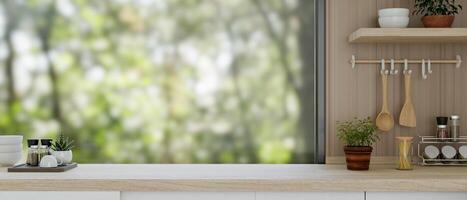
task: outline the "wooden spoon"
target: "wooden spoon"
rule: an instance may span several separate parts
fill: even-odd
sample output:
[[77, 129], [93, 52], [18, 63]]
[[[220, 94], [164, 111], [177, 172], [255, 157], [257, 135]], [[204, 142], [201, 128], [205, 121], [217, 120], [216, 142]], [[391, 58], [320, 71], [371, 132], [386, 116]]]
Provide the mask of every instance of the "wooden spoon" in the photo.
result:
[[381, 77], [382, 79], [383, 99], [383, 103], [381, 112], [378, 115], [376, 119], [376, 124], [377, 128], [381, 130], [386, 132], [390, 130], [394, 127], [394, 121], [393, 117], [388, 108], [387, 97], [387, 74], [382, 73]]
[[416, 127], [416, 116], [414, 108], [412, 103], [411, 96], [411, 77], [410, 73], [405, 73], [404, 75], [405, 89], [405, 102], [401, 111], [399, 119], [399, 124], [403, 126], [410, 127]]

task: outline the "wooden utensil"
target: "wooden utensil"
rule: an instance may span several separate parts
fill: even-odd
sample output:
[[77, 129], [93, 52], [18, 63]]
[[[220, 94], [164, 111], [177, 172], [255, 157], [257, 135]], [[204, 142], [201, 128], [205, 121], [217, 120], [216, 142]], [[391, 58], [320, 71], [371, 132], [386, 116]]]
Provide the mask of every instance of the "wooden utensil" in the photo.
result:
[[378, 115], [376, 119], [376, 124], [377, 128], [381, 130], [386, 132], [391, 130], [394, 126], [394, 121], [393, 117], [388, 108], [387, 97], [387, 74], [383, 73], [382, 73], [381, 77], [382, 79], [383, 99], [383, 103], [381, 112]]
[[411, 96], [411, 74], [409, 73], [404, 73], [405, 94], [405, 102], [401, 111], [399, 119], [399, 124], [403, 126], [410, 127], [416, 127], [416, 116], [414, 108], [412, 103]]

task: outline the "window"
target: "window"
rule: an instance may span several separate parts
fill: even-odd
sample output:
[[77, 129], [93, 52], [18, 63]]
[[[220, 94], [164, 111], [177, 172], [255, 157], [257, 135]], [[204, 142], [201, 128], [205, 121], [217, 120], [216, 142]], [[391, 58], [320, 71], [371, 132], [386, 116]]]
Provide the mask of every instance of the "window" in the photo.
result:
[[56, 1], [9, 0], [1, 2], [2, 11], [0, 21], [2, 36], [0, 46], [0, 129], [2, 133], [23, 133], [26, 138], [40, 138], [55, 137], [59, 131], [75, 139], [74, 160], [83, 163], [314, 163], [324, 156], [324, 106], [323, 77], [324, 39], [317, 30], [323, 30], [317, 17], [324, 9], [323, 1], [301, 0], [240, 0], [232, 1], [210, 0], [127, 0], [101, 1], [65, 0]]

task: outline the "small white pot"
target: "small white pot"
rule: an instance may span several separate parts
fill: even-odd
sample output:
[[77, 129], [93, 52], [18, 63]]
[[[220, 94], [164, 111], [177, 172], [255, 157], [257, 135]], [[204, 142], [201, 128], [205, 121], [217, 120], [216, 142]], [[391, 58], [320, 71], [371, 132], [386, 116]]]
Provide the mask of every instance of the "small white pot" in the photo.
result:
[[53, 150], [52, 155], [57, 159], [58, 165], [69, 164], [71, 163], [72, 159], [72, 151], [70, 150], [68, 151], [54, 151]]

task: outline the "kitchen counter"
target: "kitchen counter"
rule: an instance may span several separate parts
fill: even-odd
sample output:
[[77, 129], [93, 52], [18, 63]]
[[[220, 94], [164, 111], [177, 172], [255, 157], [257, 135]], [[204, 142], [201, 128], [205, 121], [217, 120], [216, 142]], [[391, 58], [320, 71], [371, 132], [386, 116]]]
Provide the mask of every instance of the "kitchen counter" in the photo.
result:
[[452, 191], [467, 192], [467, 167], [417, 167], [411, 171], [403, 171], [395, 170], [394, 166], [380, 165], [371, 166], [370, 171], [347, 171], [344, 165], [229, 165], [225, 164], [215, 165], [169, 165], [165, 164], [149, 165], [93, 164], [82, 164], [75, 169], [61, 173], [8, 173], [6, 168], [0, 168], [0, 190], [7, 191], [46, 191], [52, 189], [58, 191], [197, 191], [201, 192], [220, 191], [233, 191], [237, 192], [248, 191], [301, 191], [305, 192], [318, 191], [437, 191], [448, 192]]

